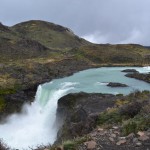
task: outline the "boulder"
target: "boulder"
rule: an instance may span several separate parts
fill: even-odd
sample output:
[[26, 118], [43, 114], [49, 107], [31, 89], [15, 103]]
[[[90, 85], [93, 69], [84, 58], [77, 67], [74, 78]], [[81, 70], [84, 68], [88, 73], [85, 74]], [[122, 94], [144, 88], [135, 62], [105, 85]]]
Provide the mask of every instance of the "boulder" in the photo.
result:
[[138, 71], [134, 69], [124, 69], [126, 70], [122, 70], [122, 72], [133, 73], [138, 73]]
[[126, 143], [127, 142], [126, 139], [124, 139], [119, 141], [115, 144], [117, 145], [118, 145], [118, 146]]
[[87, 142], [87, 149], [90, 150], [97, 148], [96, 147], [96, 142], [94, 141], [91, 141]]
[[107, 85], [107, 86], [114, 87], [128, 87], [128, 85], [120, 83], [113, 82], [109, 82]]

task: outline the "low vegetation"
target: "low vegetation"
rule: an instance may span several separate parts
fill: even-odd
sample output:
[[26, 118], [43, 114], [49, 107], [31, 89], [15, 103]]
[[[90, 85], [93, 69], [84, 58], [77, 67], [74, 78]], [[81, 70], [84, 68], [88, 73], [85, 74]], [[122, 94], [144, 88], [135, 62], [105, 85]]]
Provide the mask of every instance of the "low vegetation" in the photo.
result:
[[130, 133], [135, 133], [142, 130], [146, 130], [150, 128], [150, 92], [146, 91], [141, 92], [137, 91], [138, 92], [132, 93], [128, 96], [123, 97], [123, 98], [116, 101], [116, 105], [114, 107], [107, 110], [99, 115], [99, 118], [97, 122], [98, 125], [105, 127], [116, 125], [117, 125], [121, 126], [123, 135], [127, 135]]

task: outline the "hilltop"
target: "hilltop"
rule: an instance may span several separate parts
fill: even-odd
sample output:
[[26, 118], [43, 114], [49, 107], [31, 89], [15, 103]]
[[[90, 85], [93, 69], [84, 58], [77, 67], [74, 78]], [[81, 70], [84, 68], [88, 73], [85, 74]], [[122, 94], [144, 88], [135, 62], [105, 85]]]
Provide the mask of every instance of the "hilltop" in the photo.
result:
[[25, 59], [41, 57], [50, 56], [56, 52], [58, 53], [62, 53], [67, 50], [75, 47], [79, 47], [79, 46], [88, 44], [90, 43], [84, 40], [85, 39], [80, 38], [73, 33], [72, 31], [67, 28], [55, 24], [42, 21], [39, 21], [35, 20], [33, 21], [29, 21], [17, 24], [11, 27], [3, 26], [5, 25], [0, 24], [0, 45], [1, 61], [6, 60], [6, 61], [10, 59], [13, 60]]

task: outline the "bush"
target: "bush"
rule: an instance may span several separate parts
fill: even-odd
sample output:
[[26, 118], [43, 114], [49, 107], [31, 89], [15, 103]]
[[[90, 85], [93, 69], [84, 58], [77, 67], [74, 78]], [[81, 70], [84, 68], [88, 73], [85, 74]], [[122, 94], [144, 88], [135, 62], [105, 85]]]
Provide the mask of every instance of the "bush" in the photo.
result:
[[132, 102], [134, 103], [127, 104], [120, 109], [120, 114], [122, 115], [130, 118], [131, 117], [132, 118], [139, 113], [142, 107], [142, 103], [138, 102]]
[[63, 146], [64, 150], [76, 150], [77, 146], [91, 139], [87, 136], [85, 136], [83, 137], [77, 138], [71, 141], [72, 140], [65, 141], [63, 144]]
[[144, 115], [139, 114], [139, 115], [136, 116], [132, 119], [127, 120], [123, 125], [122, 131], [124, 135], [127, 135], [131, 133], [135, 133], [139, 131], [144, 131], [149, 129], [150, 127], [150, 114]]
[[131, 122], [126, 123], [123, 127], [122, 131], [124, 135], [127, 135], [131, 133], [136, 133], [137, 131], [137, 124], [136, 123], [131, 121]]
[[98, 125], [108, 124], [117, 123], [121, 123], [123, 118], [122, 117], [117, 110], [115, 110], [111, 112], [107, 111], [100, 114], [97, 122]]
[[66, 141], [63, 145], [64, 150], [76, 150], [76, 146], [74, 142], [72, 141]]

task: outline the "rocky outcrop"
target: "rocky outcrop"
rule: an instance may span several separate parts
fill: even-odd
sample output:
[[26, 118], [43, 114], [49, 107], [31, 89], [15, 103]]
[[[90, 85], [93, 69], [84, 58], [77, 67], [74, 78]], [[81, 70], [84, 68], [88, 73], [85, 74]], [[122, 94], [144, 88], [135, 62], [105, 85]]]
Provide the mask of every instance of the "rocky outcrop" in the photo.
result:
[[150, 83], [150, 73], [146, 74], [140, 73], [129, 73], [124, 76], [128, 77], [133, 78], [144, 81]]
[[109, 82], [107, 85], [107, 86], [112, 87], [128, 87], [128, 85], [120, 83], [113, 82]]
[[122, 70], [122, 72], [133, 73], [138, 73], [138, 71], [134, 69], [124, 69], [126, 70]]
[[61, 98], [58, 102], [57, 115], [57, 121], [62, 123], [63, 124], [61, 129], [60, 129], [58, 133], [58, 137], [56, 143], [60, 142], [66, 139], [68, 139], [86, 134], [88, 133], [95, 128], [99, 113], [105, 110], [106, 108], [111, 107], [114, 105], [114, 101], [116, 98], [116, 96], [109, 94], [91, 94], [83, 93], [80, 93], [76, 94], [70, 94]]

